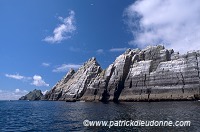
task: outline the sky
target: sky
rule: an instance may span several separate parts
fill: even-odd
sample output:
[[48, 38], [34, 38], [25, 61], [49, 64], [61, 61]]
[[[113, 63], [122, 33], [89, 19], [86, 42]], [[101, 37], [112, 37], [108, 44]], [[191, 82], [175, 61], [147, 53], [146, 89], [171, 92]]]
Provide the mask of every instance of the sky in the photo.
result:
[[191, 1], [189, 0], [154, 0], [150, 1], [146, 0], [61, 0], [20, 0], [16, 1], [10, 0], [0, 0], [0, 61], [0, 100], [10, 100], [17, 99], [23, 95], [34, 89], [40, 89], [44, 93], [52, 88], [67, 72], [71, 68], [77, 69], [86, 61], [92, 57], [95, 57], [103, 69], [107, 68], [109, 64], [113, 63], [116, 57], [123, 53], [128, 48], [144, 48], [148, 45], [154, 45], [161, 44], [168, 48], [173, 48], [181, 53], [186, 53], [186, 51], [199, 49], [200, 43], [200, 1], [196, 0]]

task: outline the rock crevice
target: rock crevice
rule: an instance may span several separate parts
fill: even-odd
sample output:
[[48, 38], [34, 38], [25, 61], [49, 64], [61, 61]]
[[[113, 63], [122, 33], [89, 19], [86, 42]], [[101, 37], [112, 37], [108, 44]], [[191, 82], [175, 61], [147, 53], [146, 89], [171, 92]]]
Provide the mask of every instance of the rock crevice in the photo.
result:
[[80, 68], [76, 71], [70, 70], [65, 77], [54, 86], [49, 92], [45, 94], [44, 99], [47, 100], [59, 100], [72, 101], [76, 100], [93, 101], [116, 101], [114, 102], [123, 101], [139, 101], [174, 100], [189, 100], [198, 99], [200, 94], [200, 51], [193, 51], [186, 53], [188, 54], [181, 55], [177, 52], [172, 49], [166, 49], [162, 46], [158, 45], [159, 46], [149, 46], [143, 50], [137, 49], [133, 50], [129, 49], [123, 54], [116, 58], [116, 59], [107, 69], [103, 70], [97, 62], [95, 58], [89, 60]]

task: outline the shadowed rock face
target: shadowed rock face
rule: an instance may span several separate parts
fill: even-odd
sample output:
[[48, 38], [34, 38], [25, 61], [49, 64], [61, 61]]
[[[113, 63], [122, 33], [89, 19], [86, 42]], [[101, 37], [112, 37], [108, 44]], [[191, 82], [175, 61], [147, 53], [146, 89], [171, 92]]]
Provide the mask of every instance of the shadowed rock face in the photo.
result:
[[106, 69], [102, 70], [95, 58], [91, 59], [82, 66], [76, 73], [72, 70], [45, 95], [45, 99], [50, 100], [67, 100], [71, 101], [73, 100], [98, 101], [138, 101], [171, 100], [189, 100], [198, 99], [200, 94], [200, 76], [199, 72], [200, 64], [200, 51], [195, 51], [189, 52], [184, 55], [179, 55], [179, 53], [172, 50], [165, 49], [164, 46], [149, 46], [143, 50], [135, 49], [133, 50], [129, 49], [123, 54], [116, 58], [115, 62]]
[[41, 100], [41, 99], [43, 95], [41, 91], [42, 90], [35, 90], [37, 89], [34, 90], [30, 92], [26, 95], [21, 97], [21, 98], [18, 99], [21, 100], [31, 100], [32, 101], [37, 100]]

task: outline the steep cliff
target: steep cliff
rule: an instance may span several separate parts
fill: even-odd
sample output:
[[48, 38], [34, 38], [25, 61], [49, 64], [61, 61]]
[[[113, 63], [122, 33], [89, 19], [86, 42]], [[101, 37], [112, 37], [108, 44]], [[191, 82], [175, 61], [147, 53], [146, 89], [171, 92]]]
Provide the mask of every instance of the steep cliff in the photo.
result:
[[159, 46], [149, 46], [143, 50], [137, 49], [129, 49], [123, 54], [116, 58], [113, 64], [109, 65], [107, 69], [103, 70], [101, 68], [94, 57], [91, 59], [82, 66], [76, 73], [72, 70], [59, 82], [45, 95], [45, 99], [50, 100], [73, 100], [98, 101], [144, 101], [167, 100], [190, 100], [199, 99], [200, 91], [200, 70], [199, 72], [200, 64], [200, 51], [196, 51], [186, 52], [188, 53], [180, 56], [178, 52], [174, 52], [173, 49], [166, 49], [162, 46], [158, 45]]
[[133, 101], [134, 100], [138, 101], [153, 100], [192, 100], [199, 97], [199, 92], [200, 88], [199, 81], [200, 83], [199, 72], [199, 51], [188, 52], [187, 54], [180, 56], [176, 53], [171, 52], [163, 49], [164, 50], [160, 50], [160, 61], [155, 70], [153, 67], [155, 63], [154, 60], [149, 60], [149, 59], [132, 64], [130, 71], [125, 81], [125, 88], [122, 92], [119, 100]]
[[91, 58], [81, 67], [80, 67], [76, 73], [74, 70], [70, 70], [65, 77], [54, 86], [50, 91], [45, 94], [44, 99], [45, 100], [58, 100], [73, 101], [78, 99], [83, 95], [92, 79], [96, 78], [96, 77], [102, 70], [100, 66], [97, 62], [95, 58]]
[[75, 72], [73, 69], [70, 69], [68, 73], [64, 76], [62, 80], [58, 81], [54, 87], [53, 85], [53, 88], [44, 95], [44, 101], [45, 99], [50, 100], [57, 100], [62, 96], [62, 92], [65, 86], [65, 85]]
[[[127, 75], [129, 71], [132, 58], [132, 56], [139, 50], [132, 50], [128, 49], [125, 53], [116, 58], [115, 62], [112, 64], [96, 78], [94, 80], [89, 86], [84, 95], [81, 99], [90, 101], [94, 98], [90, 98], [90, 96], [95, 96], [95, 99], [93, 100], [99, 100], [105, 101], [112, 100], [117, 101], [119, 96], [121, 92], [124, 87], [124, 83]], [[96, 99], [96, 95], [98, 98]], [[93, 94], [94, 93], [96, 94]]]

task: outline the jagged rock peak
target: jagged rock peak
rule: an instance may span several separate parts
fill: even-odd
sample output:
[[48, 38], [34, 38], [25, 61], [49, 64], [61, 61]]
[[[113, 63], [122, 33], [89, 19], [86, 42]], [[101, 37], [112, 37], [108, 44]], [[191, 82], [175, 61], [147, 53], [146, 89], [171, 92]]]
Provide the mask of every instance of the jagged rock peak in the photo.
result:
[[60, 85], [67, 82], [75, 72], [75, 70], [71, 68], [70, 69], [67, 73], [62, 79], [57, 82], [55, 86], [52, 87], [54, 87], [60, 84]]
[[75, 73], [74, 69], [72, 68], [71, 67], [68, 73]]
[[86, 63], [91, 62], [96, 62], [97, 61], [95, 57], [90, 58], [87, 62], [86, 60]]
[[71, 68], [70, 69], [64, 77], [64, 80], [68, 78], [68, 77], [73, 75], [75, 72], [75, 70]]
[[94, 57], [85, 62], [83, 66], [79, 68], [77, 72], [70, 76], [69, 80], [63, 83], [61, 81], [54, 89], [50, 91], [46, 99], [49, 100], [61, 100], [72, 101], [76, 100], [95, 101], [108, 101], [112, 100], [116, 102], [119, 101], [135, 101], [166, 100], [191, 100], [200, 98], [199, 90], [200, 86], [200, 51], [191, 51], [184, 55], [180, 55], [172, 49], [167, 49], [162, 45], [158, 45], [154, 46], [149, 46], [144, 49], [128, 49], [121, 55], [117, 57], [115, 61], [104, 70], [102, 70], [100, 66]]
[[128, 48], [122, 55], [133, 55], [135, 53], [139, 53], [140, 50], [141, 52], [141, 50], [137, 48], [135, 49]]
[[75, 72], [75, 70], [71, 68], [70, 69], [68, 72], [65, 77], [67, 77], [69, 75], [73, 75]]
[[93, 57], [86, 62], [85, 62], [83, 66], [82, 66], [75, 72], [74, 70], [70, 70], [63, 79], [56, 84], [51, 90], [51, 91], [46, 94], [45, 95], [45, 99], [48, 100], [63, 100], [68, 101], [75, 100], [79, 98], [83, 95], [87, 88], [89, 83], [100, 73], [101, 73], [102, 69], [96, 60], [97, 59]]
[[162, 50], [165, 49], [164, 45], [148, 45], [147, 47], [142, 50], [145, 51], [154, 49], [158, 49]]
[[67, 78], [69, 77], [67, 76], [72, 76], [75, 72], [75, 70], [71, 68], [70, 69], [67, 73], [63, 78], [65, 80]]
[[96, 61], [96, 59], [97, 58], [93, 57], [88, 60], [90, 61]]
[[87, 66], [88, 65], [94, 64], [98, 66], [100, 66], [100, 65], [97, 61], [95, 57], [93, 57], [91, 58], [83, 64], [83, 65], [80, 69], [83, 67]]

